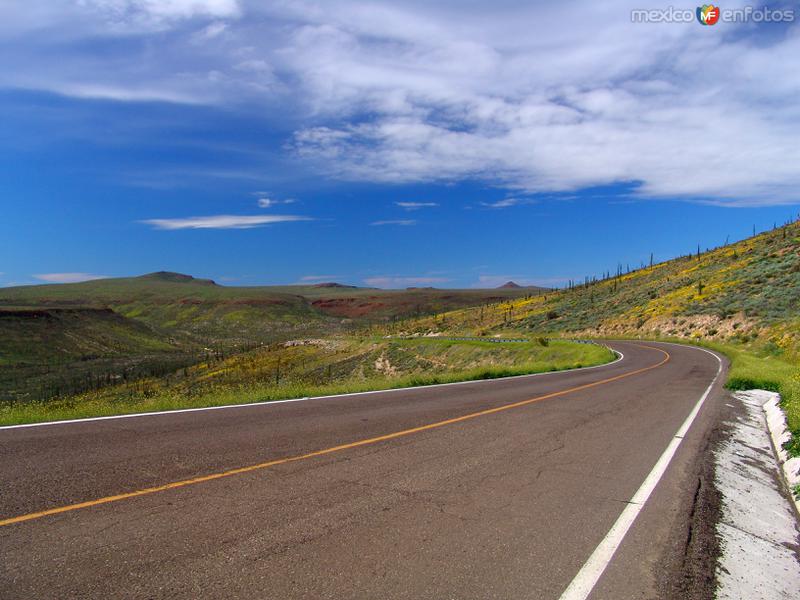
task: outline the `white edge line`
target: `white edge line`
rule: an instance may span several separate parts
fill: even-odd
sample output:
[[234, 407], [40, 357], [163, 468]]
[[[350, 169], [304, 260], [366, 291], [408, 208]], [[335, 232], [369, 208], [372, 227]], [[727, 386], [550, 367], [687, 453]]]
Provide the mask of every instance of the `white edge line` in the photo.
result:
[[674, 436], [652, 469], [611, 528], [560, 597], [560, 600], [585, 600], [592, 591], [613, 557], [635, 520], [666, 471], [680, 444], [720, 376], [723, 365], [722, 359], [714, 352], [696, 346], [680, 345], [703, 351], [715, 357], [720, 362], [716, 375]]
[[486, 379], [481, 379], [435, 384], [424, 385], [330, 395], [297, 398], [225, 405], [125, 414], [33, 423], [0, 426], [0, 431], [6, 430], [50, 426], [86, 423], [99, 421], [156, 416], [227, 409], [256, 407], [315, 400], [389, 393], [398, 393], [415, 390], [470, 384], [485, 384], [490, 382], [553, 375], [581, 370], [587, 370], [610, 366], [619, 362], [624, 359], [624, 353], [602, 345], [618, 355], [617, 359], [608, 363], [586, 367], [580, 367], [569, 369]]

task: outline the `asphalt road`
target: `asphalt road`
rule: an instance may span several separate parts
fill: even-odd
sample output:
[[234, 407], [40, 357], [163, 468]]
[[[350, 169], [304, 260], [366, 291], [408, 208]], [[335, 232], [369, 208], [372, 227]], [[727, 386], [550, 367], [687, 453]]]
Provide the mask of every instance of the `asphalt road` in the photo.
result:
[[[714, 356], [694, 348], [649, 343], [613, 342], [625, 359], [599, 368], [537, 376], [217, 410], [0, 430], [0, 598], [559, 598], [625, 508], [714, 377], [720, 364]], [[652, 598], [662, 594], [665, 573], [681, 563], [696, 485], [696, 465], [720, 405], [720, 378], [663, 477], [594, 589], [592, 598]]]

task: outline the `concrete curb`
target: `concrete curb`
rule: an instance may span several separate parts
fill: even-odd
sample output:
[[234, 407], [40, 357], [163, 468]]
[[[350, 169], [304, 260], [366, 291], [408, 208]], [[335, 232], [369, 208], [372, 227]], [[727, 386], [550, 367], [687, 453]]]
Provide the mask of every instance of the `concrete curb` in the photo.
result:
[[800, 484], [800, 457], [789, 457], [783, 447], [791, 438], [791, 433], [788, 428], [785, 415], [780, 406], [780, 395], [774, 392], [756, 390], [768, 397], [762, 407], [764, 411], [770, 436], [782, 470], [784, 480], [789, 488], [789, 493], [800, 516], [800, 497], [795, 496], [793, 492], [794, 487]]
[[716, 571], [717, 579], [716, 600], [779, 600], [797, 597], [797, 591], [800, 587], [800, 539], [796, 506], [786, 494], [784, 478], [780, 476], [781, 464], [774, 450], [764, 406], [767, 401], [773, 399], [773, 393], [760, 390], [735, 392], [731, 397], [742, 409], [729, 421], [730, 435], [715, 449], [715, 484], [721, 496], [720, 518], [716, 528], [721, 550]]

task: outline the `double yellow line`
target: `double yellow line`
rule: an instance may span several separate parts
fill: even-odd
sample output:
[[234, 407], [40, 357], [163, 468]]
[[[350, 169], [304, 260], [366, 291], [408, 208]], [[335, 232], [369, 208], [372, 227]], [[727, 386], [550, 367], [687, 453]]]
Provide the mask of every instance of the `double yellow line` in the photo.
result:
[[310, 459], [398, 438], [466, 421], [480, 417], [528, 405], [533, 403], [606, 384], [657, 368], [669, 361], [670, 356], [666, 351], [649, 346], [642, 346], [661, 352], [666, 357], [659, 363], [605, 379], [524, 400], [408, 429], [319, 450], [305, 454], [278, 459], [165, 484], [87, 501], [39, 511], [0, 520], [0, 527], [42, 518], [48, 516], [96, 506], [207, 482], [223, 478], [269, 468], [275, 466]]

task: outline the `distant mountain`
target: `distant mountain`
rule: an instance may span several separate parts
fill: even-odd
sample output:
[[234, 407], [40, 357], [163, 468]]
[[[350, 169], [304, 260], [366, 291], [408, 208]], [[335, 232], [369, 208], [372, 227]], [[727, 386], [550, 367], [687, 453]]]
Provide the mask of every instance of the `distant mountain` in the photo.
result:
[[334, 282], [324, 282], [322, 283], [315, 284], [310, 287], [319, 288], [329, 288], [350, 289], [357, 289], [357, 287], [355, 286], [342, 284]]
[[512, 281], [509, 281], [504, 284], [497, 287], [497, 289], [518, 289], [523, 287], [521, 286], [516, 283]]
[[217, 285], [212, 279], [206, 279], [196, 278], [190, 275], [166, 271], [159, 271], [152, 273], [146, 274], [138, 277], [138, 279], [144, 279], [162, 281], [177, 283], [190, 283], [210, 285]]

